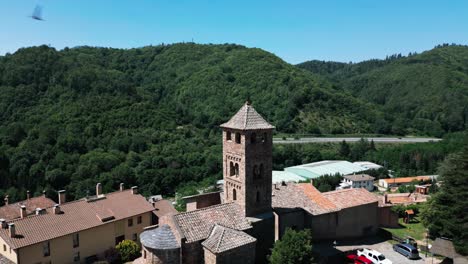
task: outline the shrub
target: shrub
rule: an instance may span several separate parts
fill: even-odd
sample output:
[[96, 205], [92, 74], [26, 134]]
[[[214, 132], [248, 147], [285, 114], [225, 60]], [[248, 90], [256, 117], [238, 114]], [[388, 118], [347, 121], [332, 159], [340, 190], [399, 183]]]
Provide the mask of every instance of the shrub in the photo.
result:
[[133, 260], [139, 257], [140, 255], [140, 248], [138, 244], [131, 240], [122, 240], [116, 247], [116, 248], [120, 255], [122, 262], [128, 262]]

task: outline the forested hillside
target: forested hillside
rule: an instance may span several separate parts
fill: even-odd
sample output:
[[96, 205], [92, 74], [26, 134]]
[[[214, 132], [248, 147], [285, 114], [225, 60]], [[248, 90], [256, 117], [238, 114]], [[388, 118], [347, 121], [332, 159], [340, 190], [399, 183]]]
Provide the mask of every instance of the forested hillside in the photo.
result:
[[53, 198], [56, 190], [67, 189], [71, 197], [81, 197], [91, 190], [96, 182], [102, 182], [105, 191], [116, 190], [120, 181], [128, 186], [139, 185], [144, 194], [172, 193], [179, 184], [221, 175], [220, 124], [228, 120], [249, 97], [257, 109], [282, 132], [325, 133], [354, 133], [375, 131], [374, 123], [383, 116], [375, 107], [334, 88], [325, 80], [284, 62], [275, 56], [259, 49], [249, 49], [236, 45], [212, 45], [176, 44], [126, 50], [103, 48], [80, 47], [58, 51], [46, 46], [21, 49], [15, 53], [0, 57], [0, 195], [9, 194], [12, 201], [24, 197], [27, 189], [38, 195], [45, 188]]
[[405, 57], [400, 54], [391, 56], [384, 60], [372, 60], [354, 64], [349, 64], [332, 62], [310, 61], [297, 65], [299, 67], [327, 77], [334, 85], [338, 89], [349, 92], [361, 99], [382, 106], [386, 118], [377, 122], [376, 126], [376, 133], [411, 134], [425, 134], [435, 136], [440, 136], [447, 132], [462, 131], [468, 129], [468, 46], [452, 45], [442, 45], [421, 54], [411, 54]]

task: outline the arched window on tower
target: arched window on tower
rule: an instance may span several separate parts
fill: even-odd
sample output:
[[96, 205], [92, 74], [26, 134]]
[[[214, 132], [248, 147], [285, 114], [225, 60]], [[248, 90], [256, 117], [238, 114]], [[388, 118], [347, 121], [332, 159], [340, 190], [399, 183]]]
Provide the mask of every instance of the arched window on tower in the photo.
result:
[[240, 133], [235, 133], [235, 142], [238, 144], [242, 143], [241, 142], [241, 137]]
[[257, 140], [256, 138], [256, 136], [257, 138], [256, 133], [252, 133], [250, 139], [251, 137], [251, 143], [254, 144], [255, 144]]
[[256, 196], [256, 202], [259, 203], [260, 203], [260, 193], [261, 192], [257, 191]]
[[234, 188], [232, 192], [232, 196], [234, 201], [235, 201], [237, 197], [236, 196], [236, 189]]
[[230, 131], [227, 131], [226, 134], [226, 139], [227, 141], [231, 141], [232, 140], [232, 136]]
[[261, 141], [262, 141], [262, 143], [268, 142], [267, 141], [267, 133], [263, 133]]
[[234, 176], [236, 174], [236, 170], [233, 162], [230, 162], [229, 170], [229, 174], [230, 176]]
[[235, 165], [235, 174], [238, 178], [239, 174], [239, 165], [237, 162]]

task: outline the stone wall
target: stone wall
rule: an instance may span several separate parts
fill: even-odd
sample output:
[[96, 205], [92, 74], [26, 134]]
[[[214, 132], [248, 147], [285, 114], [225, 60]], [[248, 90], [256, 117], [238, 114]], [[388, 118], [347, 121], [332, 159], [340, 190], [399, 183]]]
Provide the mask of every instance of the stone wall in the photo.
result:
[[244, 231], [247, 233], [257, 239], [255, 253], [256, 258], [254, 263], [267, 263], [267, 257], [271, 252], [271, 248], [273, 247], [275, 238], [275, 218], [273, 213], [268, 213], [253, 217], [249, 217], [249, 220], [254, 228]]
[[248, 244], [228, 251], [215, 254], [205, 248], [204, 249], [204, 253], [205, 257], [204, 258], [205, 264], [252, 264], [259, 263], [255, 261], [255, 242]]
[[187, 243], [183, 243], [182, 246], [182, 263], [185, 264], [198, 264], [203, 263], [204, 259], [204, 253], [203, 248], [200, 241], [197, 242]]
[[144, 263], [149, 264], [179, 264], [180, 262], [180, 249], [161, 250], [157, 250], [153, 249], [143, 248], [143, 257]]
[[209, 193], [191, 196], [186, 198], [184, 198], [186, 202], [187, 206], [187, 212], [207, 207], [214, 205], [220, 204], [221, 202], [220, 192], [211, 192], [213, 193]]
[[397, 227], [399, 226], [398, 219], [398, 213], [394, 212], [391, 210], [392, 206], [386, 206], [384, 207], [380, 207], [378, 208], [379, 220], [379, 226], [384, 227]]
[[375, 234], [377, 230], [378, 226], [378, 205], [376, 201], [375, 203], [369, 204], [348, 208], [343, 209], [339, 211], [338, 216], [339, 214], [337, 229], [337, 238], [357, 237], [371, 235]]

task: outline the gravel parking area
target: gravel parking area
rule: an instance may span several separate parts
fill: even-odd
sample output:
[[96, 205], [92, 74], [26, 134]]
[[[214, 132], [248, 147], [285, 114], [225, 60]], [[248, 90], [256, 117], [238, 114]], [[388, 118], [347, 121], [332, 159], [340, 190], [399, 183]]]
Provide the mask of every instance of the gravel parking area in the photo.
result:
[[370, 245], [364, 245], [342, 246], [338, 246], [335, 248], [343, 252], [347, 251], [352, 250], [359, 248], [367, 248], [376, 250], [380, 252], [385, 255], [387, 259], [391, 260], [393, 264], [427, 264], [432, 263], [437, 264], [441, 262], [441, 261], [435, 258], [433, 259], [429, 256], [425, 258], [423, 253], [421, 253], [421, 259], [415, 260], [410, 260], [398, 253], [393, 250], [392, 245], [387, 241], [382, 242]]

